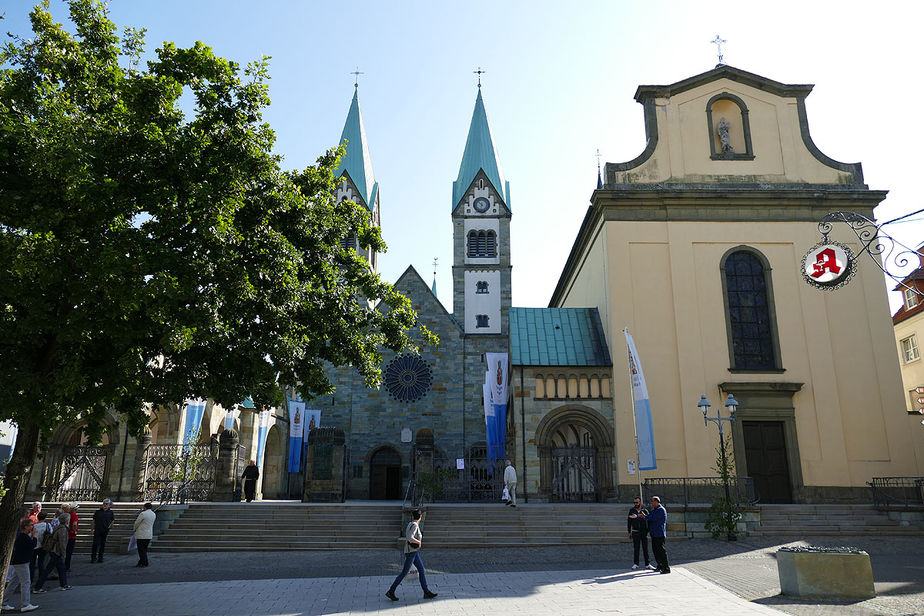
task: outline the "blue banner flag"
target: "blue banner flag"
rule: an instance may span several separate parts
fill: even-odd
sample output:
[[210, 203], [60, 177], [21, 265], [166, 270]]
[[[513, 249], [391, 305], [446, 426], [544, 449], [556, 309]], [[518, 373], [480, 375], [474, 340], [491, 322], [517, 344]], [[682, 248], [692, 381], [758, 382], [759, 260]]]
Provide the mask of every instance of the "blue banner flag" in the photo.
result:
[[488, 367], [486, 374], [486, 385], [490, 392], [490, 399], [488, 403], [492, 407], [490, 415], [486, 412], [486, 419], [488, 419], [488, 458], [500, 460], [505, 459], [506, 423], [509, 379], [508, 370], [508, 353], [486, 353], [485, 357]]
[[290, 424], [289, 455], [288, 472], [298, 472], [300, 471], [305, 415], [305, 402], [288, 399], [288, 409]]
[[653, 470], [657, 468], [653, 428], [651, 405], [646, 383], [635, 344], [626, 327], [624, 331], [627, 345], [629, 366], [631, 377], [637, 443], [638, 461], [639, 470]]
[[257, 451], [256, 463], [259, 467], [263, 468], [263, 459], [269, 426], [272, 416], [272, 412], [269, 410], [262, 410], [258, 415]]
[[185, 409], [184, 446], [189, 447], [195, 445], [198, 440], [202, 420], [206, 406], [206, 401], [199, 399], [194, 400], [189, 399], [184, 402]]

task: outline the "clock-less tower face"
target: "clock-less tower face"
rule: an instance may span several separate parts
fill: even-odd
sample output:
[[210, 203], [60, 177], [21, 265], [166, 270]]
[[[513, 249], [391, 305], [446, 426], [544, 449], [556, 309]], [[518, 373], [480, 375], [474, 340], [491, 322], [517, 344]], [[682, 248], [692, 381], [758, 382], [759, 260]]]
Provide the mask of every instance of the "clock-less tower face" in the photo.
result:
[[486, 212], [490, 208], [490, 203], [487, 199], [483, 197], [479, 197], [474, 200], [473, 206], [476, 211], [480, 213]]

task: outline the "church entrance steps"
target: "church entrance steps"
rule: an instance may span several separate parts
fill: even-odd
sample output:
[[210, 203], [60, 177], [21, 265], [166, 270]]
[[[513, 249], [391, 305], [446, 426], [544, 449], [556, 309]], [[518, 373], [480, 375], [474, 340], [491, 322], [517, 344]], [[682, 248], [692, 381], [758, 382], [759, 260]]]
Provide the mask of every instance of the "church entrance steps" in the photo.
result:
[[[119, 554], [133, 532], [133, 524], [144, 503], [138, 503], [115, 503], [110, 507], [114, 514], [114, 523], [107, 538], [106, 547], [106, 554]], [[77, 511], [79, 520], [78, 525], [78, 536], [75, 544], [74, 553], [90, 554], [93, 536], [91, 531], [93, 514], [100, 508], [102, 502], [79, 502]], [[48, 515], [46, 521], [50, 521], [52, 517], [59, 508], [62, 503], [43, 503], [43, 509]], [[32, 504], [26, 503], [26, 511]]]
[[758, 527], [748, 534], [756, 536], [797, 535], [837, 536], [842, 535], [900, 536], [924, 536], [924, 531], [914, 526], [903, 526], [900, 522], [889, 519], [887, 515], [877, 510], [871, 505], [795, 505], [760, 505], [760, 522]]

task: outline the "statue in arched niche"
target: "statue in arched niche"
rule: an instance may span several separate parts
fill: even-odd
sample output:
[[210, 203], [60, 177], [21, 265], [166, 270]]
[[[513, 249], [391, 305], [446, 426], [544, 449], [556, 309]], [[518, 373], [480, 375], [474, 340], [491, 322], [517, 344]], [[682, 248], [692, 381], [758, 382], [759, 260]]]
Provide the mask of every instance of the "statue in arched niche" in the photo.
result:
[[734, 153], [735, 151], [730, 142], [730, 125], [725, 117], [721, 117], [717, 125], [717, 130], [721, 146], [721, 153]]

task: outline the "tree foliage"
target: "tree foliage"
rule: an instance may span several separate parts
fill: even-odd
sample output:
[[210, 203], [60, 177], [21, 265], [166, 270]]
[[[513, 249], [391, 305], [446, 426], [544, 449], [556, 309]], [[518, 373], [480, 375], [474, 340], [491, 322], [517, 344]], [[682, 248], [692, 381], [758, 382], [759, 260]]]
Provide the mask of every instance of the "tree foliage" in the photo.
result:
[[267, 57], [244, 67], [217, 56], [202, 42], [185, 49], [164, 42], [145, 63], [144, 30], [126, 29], [121, 37], [99, 0], [68, 0], [70, 29], [54, 21], [47, 0], [32, 10], [30, 38], [12, 36], [0, 50], [0, 361], [0, 418], [18, 422], [21, 433], [5, 484], [19, 481], [0, 507], [0, 518], [11, 512], [7, 500], [21, 499], [39, 434], [65, 423], [84, 422], [91, 434], [110, 409], [124, 413], [134, 434], [147, 422], [141, 403], [168, 403], [206, 396], [229, 408], [249, 395], [261, 406], [281, 402], [281, 387], [297, 387], [305, 397], [330, 392], [325, 365], [353, 365], [371, 387], [380, 383], [380, 348], [405, 349], [417, 318], [408, 301], [370, 270], [365, 260], [340, 242], [354, 232], [362, 247], [386, 248], [366, 209], [334, 198], [339, 150], [331, 150], [303, 171], [286, 171], [273, 151], [274, 133], [261, 117], [269, 102]]

